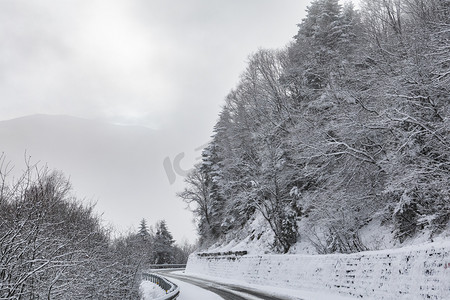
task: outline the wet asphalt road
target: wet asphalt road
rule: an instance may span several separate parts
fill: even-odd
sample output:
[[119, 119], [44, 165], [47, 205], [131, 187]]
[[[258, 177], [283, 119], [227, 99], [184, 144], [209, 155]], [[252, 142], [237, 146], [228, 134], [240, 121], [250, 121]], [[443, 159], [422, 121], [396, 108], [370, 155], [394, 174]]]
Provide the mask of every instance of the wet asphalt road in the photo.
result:
[[[170, 278], [174, 278], [199, 287], [212, 292], [218, 295], [226, 300], [254, 300], [258, 299], [265, 300], [293, 300], [294, 298], [280, 297], [271, 295], [261, 292], [232, 285], [219, 283], [208, 280], [192, 277], [186, 275], [172, 274], [173, 270], [155, 270], [154, 272], [158, 273], [166, 277], [170, 280]], [[302, 300], [299, 298], [295, 298], [295, 299]]]

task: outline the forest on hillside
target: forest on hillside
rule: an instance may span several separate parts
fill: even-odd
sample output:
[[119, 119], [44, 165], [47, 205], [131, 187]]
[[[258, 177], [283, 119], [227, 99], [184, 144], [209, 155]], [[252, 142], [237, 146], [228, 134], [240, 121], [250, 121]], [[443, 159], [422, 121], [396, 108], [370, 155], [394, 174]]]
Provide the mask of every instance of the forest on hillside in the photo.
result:
[[251, 55], [237, 85], [227, 96], [215, 127], [212, 139], [203, 152], [203, 161], [186, 177], [186, 188], [178, 195], [192, 207], [196, 216], [201, 243], [208, 246], [241, 229], [258, 214], [263, 216], [274, 237], [273, 246], [276, 251], [286, 252], [301, 239], [308, 239], [320, 253], [349, 253], [368, 249], [359, 237], [359, 231], [373, 219], [378, 218], [395, 228], [395, 237], [399, 243], [426, 231], [430, 239], [448, 229], [450, 217], [450, 131], [449, 108], [450, 80], [450, 0], [362, 0], [358, 10], [351, 4], [342, 4], [337, 0], [315, 0], [307, 7], [307, 15], [298, 26], [298, 32], [290, 43], [282, 49], [261, 49]]
[[95, 211], [95, 205], [88, 205], [73, 195], [70, 182], [62, 173], [27, 163], [27, 168], [19, 178], [11, 178], [12, 164], [8, 162], [5, 156], [0, 154], [0, 299], [140, 299], [139, 286], [141, 279], [141, 272], [151, 264], [186, 263], [188, 255], [192, 252], [192, 246], [186, 244], [182, 246], [177, 246], [164, 220], [157, 222], [154, 230], [146, 224], [145, 218], [140, 222], [139, 231], [118, 235], [103, 225], [103, 221]]

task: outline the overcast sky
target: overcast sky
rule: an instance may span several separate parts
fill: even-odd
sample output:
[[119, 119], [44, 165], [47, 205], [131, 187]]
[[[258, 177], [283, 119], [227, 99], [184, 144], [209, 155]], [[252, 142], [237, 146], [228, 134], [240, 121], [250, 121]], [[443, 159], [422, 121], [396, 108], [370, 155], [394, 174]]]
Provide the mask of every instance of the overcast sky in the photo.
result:
[[[194, 149], [208, 142], [215, 120], [226, 95], [235, 85], [245, 67], [248, 55], [260, 48], [281, 48], [291, 41], [310, 1], [304, 0], [131, 0], [38, 0], [0, 0], [0, 121], [33, 114], [61, 114], [127, 125], [139, 125], [165, 132], [165, 142], [173, 147], [166, 154], [173, 159], [176, 154], [186, 151], [187, 157], [182, 168], [188, 169], [200, 153]], [[192, 233], [185, 233], [190, 240]], [[164, 168], [162, 162], [156, 168]]]

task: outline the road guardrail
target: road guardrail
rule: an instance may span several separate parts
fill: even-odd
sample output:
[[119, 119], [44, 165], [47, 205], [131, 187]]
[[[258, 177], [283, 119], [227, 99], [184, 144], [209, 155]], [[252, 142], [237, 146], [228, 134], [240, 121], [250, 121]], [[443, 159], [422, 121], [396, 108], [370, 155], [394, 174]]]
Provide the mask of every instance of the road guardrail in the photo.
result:
[[182, 269], [186, 268], [186, 264], [154, 264], [147, 266], [151, 269]]
[[152, 273], [143, 272], [142, 275], [142, 279], [148, 281], [152, 282], [156, 284], [163, 289], [166, 293], [166, 295], [158, 298], [154, 300], [172, 300], [176, 299], [179, 295], [180, 291], [179, 287], [175, 284], [162, 276]]

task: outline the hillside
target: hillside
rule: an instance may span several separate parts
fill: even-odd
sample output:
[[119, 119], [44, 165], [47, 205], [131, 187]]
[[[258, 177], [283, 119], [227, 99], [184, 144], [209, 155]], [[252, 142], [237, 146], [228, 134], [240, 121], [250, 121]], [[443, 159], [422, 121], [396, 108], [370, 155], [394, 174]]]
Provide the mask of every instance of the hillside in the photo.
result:
[[186, 189], [178, 194], [186, 203], [194, 203], [203, 247], [213, 251], [250, 248], [260, 252], [299, 253], [348, 253], [395, 247], [449, 237], [450, 205], [450, 122], [450, 79], [449, 8], [445, 1], [363, 1], [359, 12], [350, 4], [342, 5], [336, 0], [316, 0], [311, 3], [294, 39], [286, 48], [277, 50], [261, 49], [249, 57], [248, 65], [236, 87], [228, 94], [214, 130], [215, 134], [203, 153], [203, 160], [186, 180]]

